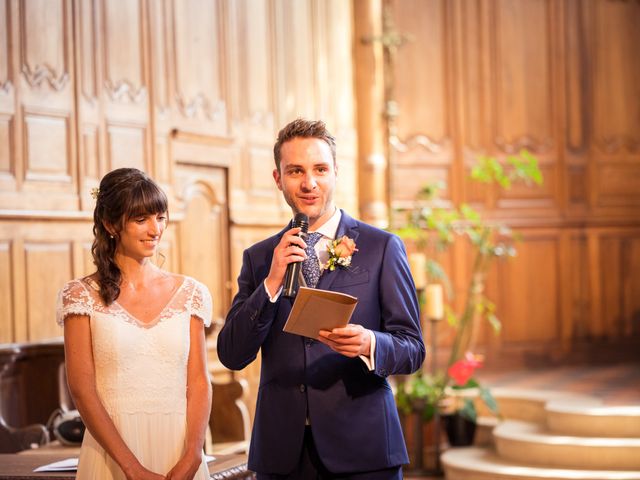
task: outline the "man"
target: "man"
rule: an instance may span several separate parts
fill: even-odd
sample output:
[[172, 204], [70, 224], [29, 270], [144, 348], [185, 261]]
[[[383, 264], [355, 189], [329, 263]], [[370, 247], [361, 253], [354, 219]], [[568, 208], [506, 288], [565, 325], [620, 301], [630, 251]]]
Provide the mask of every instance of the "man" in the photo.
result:
[[[249, 455], [249, 469], [258, 473], [258, 479], [310, 479], [341, 478], [369, 480], [402, 478], [401, 467], [408, 459], [392, 391], [385, 378], [392, 374], [408, 374], [418, 370], [424, 359], [425, 349], [421, 335], [417, 299], [403, 244], [398, 237], [358, 221], [335, 207], [333, 197], [337, 173], [335, 141], [322, 122], [296, 119], [281, 130], [274, 148], [276, 166], [272, 176], [294, 214], [303, 213], [309, 217], [309, 235], [306, 240], [298, 236], [300, 229], [288, 227], [276, 235], [258, 243], [244, 252], [242, 269], [238, 281], [239, 289], [218, 339], [218, 358], [230, 369], [242, 369], [254, 360], [261, 348], [262, 364], [255, 419]], [[346, 293], [359, 298], [349, 326], [320, 333], [319, 342], [282, 331], [292, 305], [292, 300], [281, 295], [287, 264], [301, 261], [309, 286]], [[330, 261], [328, 249], [332, 239], [349, 238], [345, 242], [358, 250], [332, 270], [324, 269], [318, 279], [318, 270]]]

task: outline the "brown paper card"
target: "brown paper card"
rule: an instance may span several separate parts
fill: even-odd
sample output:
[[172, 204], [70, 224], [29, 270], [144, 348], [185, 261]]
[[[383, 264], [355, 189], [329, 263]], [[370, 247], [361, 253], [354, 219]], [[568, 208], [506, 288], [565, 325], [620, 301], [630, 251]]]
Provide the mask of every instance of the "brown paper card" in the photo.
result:
[[342, 293], [304, 287], [300, 287], [291, 311], [283, 330], [287, 332], [316, 339], [319, 337], [318, 330], [330, 330], [347, 325], [358, 301], [356, 297]]

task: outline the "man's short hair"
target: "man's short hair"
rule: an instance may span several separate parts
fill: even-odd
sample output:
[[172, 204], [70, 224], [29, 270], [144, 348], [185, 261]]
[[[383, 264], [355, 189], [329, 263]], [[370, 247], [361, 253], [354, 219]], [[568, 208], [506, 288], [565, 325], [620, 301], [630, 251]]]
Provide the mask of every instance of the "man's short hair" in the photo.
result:
[[319, 120], [307, 120], [300, 117], [283, 127], [278, 134], [277, 140], [274, 146], [274, 158], [277, 169], [280, 170], [281, 156], [281, 149], [283, 144], [297, 137], [306, 138], [316, 138], [324, 141], [329, 145], [335, 166], [336, 160], [336, 144], [335, 139], [327, 129], [325, 123]]

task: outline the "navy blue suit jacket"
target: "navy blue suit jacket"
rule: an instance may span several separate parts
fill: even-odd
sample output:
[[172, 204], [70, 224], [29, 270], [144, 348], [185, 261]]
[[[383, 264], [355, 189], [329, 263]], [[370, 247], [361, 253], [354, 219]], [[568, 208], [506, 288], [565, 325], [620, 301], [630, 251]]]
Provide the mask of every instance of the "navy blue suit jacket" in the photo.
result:
[[227, 368], [240, 370], [254, 360], [261, 348], [261, 376], [249, 456], [249, 469], [262, 473], [288, 474], [299, 460], [307, 415], [319, 455], [326, 467], [334, 473], [363, 472], [387, 468], [409, 463], [394, 398], [386, 377], [392, 374], [408, 374], [417, 371], [424, 360], [425, 349], [421, 334], [418, 303], [403, 244], [397, 236], [355, 220], [343, 212], [336, 238], [346, 235], [356, 242], [358, 250], [353, 256], [351, 267], [322, 272], [317, 288], [347, 293], [360, 299], [350, 321], [373, 331], [376, 339], [375, 369], [371, 372], [360, 358], [349, 358], [335, 352], [320, 342], [284, 332], [283, 327], [291, 309], [291, 300], [281, 297], [274, 303], [270, 302], [263, 283], [269, 271], [274, 250], [285, 230], [251, 247], [244, 252], [242, 269], [238, 279], [239, 289], [218, 339], [218, 357]]

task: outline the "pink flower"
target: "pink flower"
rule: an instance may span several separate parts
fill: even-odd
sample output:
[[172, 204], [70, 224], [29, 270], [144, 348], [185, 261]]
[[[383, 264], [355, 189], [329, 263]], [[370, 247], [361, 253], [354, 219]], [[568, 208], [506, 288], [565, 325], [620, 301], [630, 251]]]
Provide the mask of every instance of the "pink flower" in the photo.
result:
[[345, 235], [338, 240], [335, 245], [334, 251], [336, 256], [340, 258], [350, 257], [353, 253], [357, 251], [356, 244], [353, 239], [350, 238]]
[[330, 271], [334, 271], [337, 266], [344, 268], [348, 268], [351, 263], [352, 256], [357, 250], [354, 240], [346, 236], [344, 236], [329, 243], [327, 250], [328, 254], [328, 262], [322, 267]]
[[447, 370], [448, 374], [455, 382], [459, 386], [465, 385], [473, 375], [475, 369], [482, 366], [482, 357], [474, 355], [470, 352], [467, 352], [464, 358], [456, 361]]

